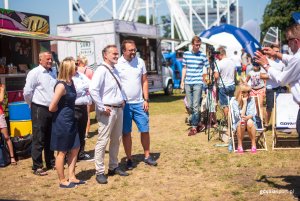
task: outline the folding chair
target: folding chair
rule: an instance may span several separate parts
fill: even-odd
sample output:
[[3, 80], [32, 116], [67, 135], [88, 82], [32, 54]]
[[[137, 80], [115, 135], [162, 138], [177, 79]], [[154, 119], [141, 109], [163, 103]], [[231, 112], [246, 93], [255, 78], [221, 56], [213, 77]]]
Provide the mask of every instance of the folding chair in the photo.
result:
[[[254, 99], [256, 106], [256, 122], [257, 126], [256, 131], [256, 144], [257, 150], [263, 150], [267, 151], [267, 145], [265, 135], [265, 131], [263, 125], [263, 113], [259, 103], [259, 97], [255, 96], [254, 97], [250, 97]], [[230, 131], [230, 136], [232, 140], [233, 146], [233, 151], [236, 152], [237, 150], [237, 136], [236, 131], [233, 131], [233, 121], [234, 113], [232, 108], [232, 104], [235, 99], [234, 97], [230, 99], [229, 108], [230, 114], [228, 117], [228, 123]], [[250, 151], [251, 149], [251, 140], [249, 136], [247, 131], [245, 131], [245, 133], [243, 141], [243, 145], [244, 151]]]
[[300, 149], [299, 142], [299, 138], [296, 129], [296, 123], [299, 106], [296, 102], [294, 102], [293, 98], [291, 93], [280, 93], [274, 95], [274, 112], [272, 120], [272, 135], [273, 139], [272, 146], [273, 149]]

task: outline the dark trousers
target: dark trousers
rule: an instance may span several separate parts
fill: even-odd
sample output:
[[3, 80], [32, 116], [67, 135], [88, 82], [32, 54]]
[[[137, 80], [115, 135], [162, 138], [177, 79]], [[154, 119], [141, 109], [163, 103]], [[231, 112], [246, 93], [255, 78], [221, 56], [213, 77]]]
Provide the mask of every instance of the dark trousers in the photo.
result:
[[88, 117], [87, 109], [87, 105], [76, 105], [75, 108], [75, 118], [78, 129], [79, 136], [80, 142], [80, 149], [78, 154], [78, 158], [83, 157], [85, 153], [84, 154], [85, 142], [85, 136], [87, 123]]
[[32, 169], [35, 170], [39, 168], [43, 168], [42, 152], [44, 149], [44, 158], [46, 163], [46, 167], [49, 168], [55, 167], [55, 162], [54, 151], [50, 150], [51, 135], [52, 123], [52, 114], [49, 110], [48, 107], [39, 105], [32, 103], [31, 106], [31, 112], [32, 122], [33, 132], [32, 147], [31, 154], [33, 162], [33, 164]]

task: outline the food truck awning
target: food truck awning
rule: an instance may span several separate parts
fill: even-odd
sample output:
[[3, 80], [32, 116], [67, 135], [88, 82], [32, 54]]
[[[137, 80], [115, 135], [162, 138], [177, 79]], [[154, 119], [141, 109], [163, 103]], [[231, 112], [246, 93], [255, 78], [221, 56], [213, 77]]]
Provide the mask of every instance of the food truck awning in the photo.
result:
[[39, 32], [22, 31], [18, 30], [13, 30], [0, 28], [0, 35], [2, 35], [12, 37], [25, 38], [41, 40], [52, 41], [66, 41], [79, 42], [83, 42], [83, 40], [80, 40], [72, 38], [67, 37], [57, 36], [52, 35]]

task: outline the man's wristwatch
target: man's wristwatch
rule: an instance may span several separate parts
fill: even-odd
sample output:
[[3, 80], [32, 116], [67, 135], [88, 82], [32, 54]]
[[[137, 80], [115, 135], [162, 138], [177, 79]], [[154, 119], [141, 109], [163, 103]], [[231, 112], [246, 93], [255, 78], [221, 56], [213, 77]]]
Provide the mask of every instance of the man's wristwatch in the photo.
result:
[[264, 64], [263, 67], [265, 68], [271, 66], [268, 64]]
[[149, 102], [149, 99], [144, 99], [144, 101]]

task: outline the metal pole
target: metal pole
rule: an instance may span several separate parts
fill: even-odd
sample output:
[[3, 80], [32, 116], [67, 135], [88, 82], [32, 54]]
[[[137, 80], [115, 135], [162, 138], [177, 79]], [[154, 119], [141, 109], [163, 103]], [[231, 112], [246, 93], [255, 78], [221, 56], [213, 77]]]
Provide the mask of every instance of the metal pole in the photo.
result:
[[73, 1], [71, 0], [69, 0], [69, 22], [70, 24], [73, 23]]
[[[170, 10], [171, 14], [170, 12], [171, 18], [171, 38], [174, 39], [175, 38], [174, 25], [174, 18], [172, 9]], [[171, 51], [174, 52], [175, 50], [175, 44], [173, 40], [171, 43]]]
[[116, 0], [113, 0], [112, 3], [113, 19], [116, 19]]
[[227, 0], [227, 24], [230, 24], [230, 2], [231, 1]]
[[220, 7], [219, 9], [220, 5], [220, 1], [218, 0], [217, 1], [217, 24], [219, 27], [220, 23]]
[[4, 0], [4, 7], [5, 9], [9, 9], [9, 7], [8, 0]]
[[189, 15], [190, 29], [193, 30], [193, 26], [192, 11], [192, 0], [189, 0]]
[[239, 0], [236, 0], [236, 19], [237, 17], [236, 22], [236, 26], [239, 27]]
[[150, 24], [149, 11], [149, 0], [146, 0], [146, 24], [149, 25]]
[[208, 29], [208, 5], [207, 0], [205, 0], [205, 29]]
[[155, 25], [156, 25], [156, 5], [154, 0], [152, 0], [152, 20], [153, 20], [152, 24]]

